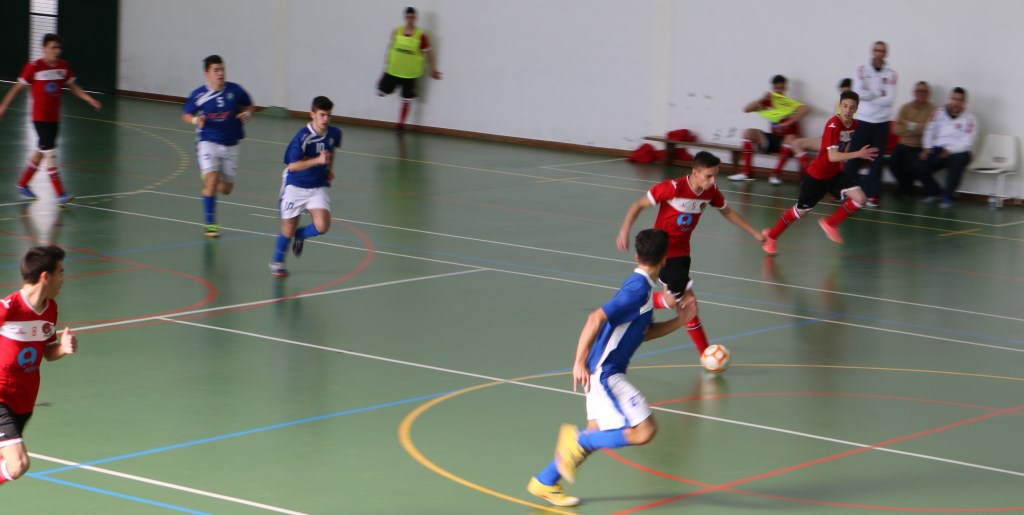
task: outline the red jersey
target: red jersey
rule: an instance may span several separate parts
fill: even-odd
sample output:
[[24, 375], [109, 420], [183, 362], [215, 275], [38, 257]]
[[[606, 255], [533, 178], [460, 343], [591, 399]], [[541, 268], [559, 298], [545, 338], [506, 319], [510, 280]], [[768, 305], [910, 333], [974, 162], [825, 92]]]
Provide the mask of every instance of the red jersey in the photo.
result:
[[689, 256], [691, 235], [708, 203], [718, 209], [725, 208], [726, 202], [721, 192], [714, 186], [698, 195], [692, 190], [686, 177], [676, 179], [671, 179], [661, 182], [650, 189], [647, 195], [652, 205], [660, 205], [654, 227], [666, 231], [669, 236], [669, 245], [667, 257]]
[[828, 150], [832, 148], [836, 149], [840, 152], [848, 152], [852, 136], [857, 126], [857, 122], [854, 118], [849, 126], [844, 126], [837, 114], [827, 121], [822, 137], [821, 146], [818, 154], [808, 167], [807, 173], [816, 179], [825, 180], [830, 179], [841, 173], [844, 166], [844, 162], [829, 162]]
[[40, 367], [46, 346], [56, 342], [57, 303], [53, 300], [49, 300], [41, 312], [36, 312], [24, 298], [20, 290], [0, 300], [0, 374], [0, 403], [7, 405], [15, 414], [26, 414], [33, 411], [40, 384]]
[[32, 121], [55, 122], [59, 121], [61, 95], [65, 85], [74, 82], [75, 77], [65, 61], [59, 60], [52, 66], [46, 63], [43, 58], [26, 64], [18, 78], [19, 82], [30, 87], [32, 99]]

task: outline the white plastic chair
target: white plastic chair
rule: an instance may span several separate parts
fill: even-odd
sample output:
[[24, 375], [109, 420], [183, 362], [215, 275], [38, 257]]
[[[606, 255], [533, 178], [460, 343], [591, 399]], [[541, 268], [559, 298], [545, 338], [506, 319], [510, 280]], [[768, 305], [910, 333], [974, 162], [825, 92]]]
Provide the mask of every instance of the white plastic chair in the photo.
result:
[[989, 134], [985, 136], [981, 152], [975, 156], [971, 163], [967, 166], [966, 171], [976, 173], [996, 176], [996, 185], [994, 194], [990, 197], [990, 201], [996, 207], [1002, 207], [1004, 198], [1006, 198], [1006, 176], [1015, 174], [1017, 166], [1017, 151], [1018, 145], [1016, 137], [1007, 135]]

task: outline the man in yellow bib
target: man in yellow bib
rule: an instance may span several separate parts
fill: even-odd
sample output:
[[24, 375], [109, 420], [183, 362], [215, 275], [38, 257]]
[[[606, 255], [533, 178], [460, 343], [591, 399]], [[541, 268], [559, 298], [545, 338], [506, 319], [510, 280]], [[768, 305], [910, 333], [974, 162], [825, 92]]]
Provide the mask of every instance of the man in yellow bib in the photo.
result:
[[403, 133], [410, 108], [412, 99], [418, 98], [417, 79], [424, 74], [424, 63], [429, 64], [430, 76], [434, 79], [441, 79], [442, 75], [437, 69], [430, 42], [424, 31], [416, 26], [417, 12], [412, 6], [405, 9], [405, 24], [392, 31], [386, 58], [385, 70], [378, 84], [378, 96], [390, 95], [400, 84], [402, 88], [402, 100], [399, 121], [395, 129], [395, 133]]

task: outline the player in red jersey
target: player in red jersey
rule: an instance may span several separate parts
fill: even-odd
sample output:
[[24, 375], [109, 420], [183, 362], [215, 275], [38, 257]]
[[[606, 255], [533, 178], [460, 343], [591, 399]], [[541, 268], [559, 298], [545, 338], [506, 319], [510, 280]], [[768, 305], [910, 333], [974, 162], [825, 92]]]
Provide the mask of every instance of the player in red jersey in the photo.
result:
[[24, 283], [20, 290], [0, 300], [0, 484], [20, 478], [29, 469], [29, 455], [23, 441], [24, 428], [32, 414], [39, 388], [40, 378], [39, 368], [43, 358], [53, 361], [75, 352], [77, 348], [77, 339], [66, 327], [58, 339], [56, 331], [57, 305], [54, 299], [60, 291], [64, 278], [64, 251], [56, 246], [30, 248], [21, 261], [21, 271]]
[[97, 110], [101, 109], [101, 104], [75, 83], [75, 76], [65, 61], [59, 59], [63, 43], [62, 38], [56, 34], [46, 34], [43, 39], [43, 57], [25, 65], [18, 79], [0, 103], [0, 119], [11, 102], [24, 87], [29, 86], [32, 98], [32, 118], [38, 137], [38, 149], [34, 152], [16, 185], [20, 194], [27, 199], [34, 201], [37, 197], [28, 186], [30, 180], [41, 164], [46, 168], [57, 195], [59, 204], [64, 205], [75, 198], [65, 191], [56, 165], [56, 143], [60, 113], [61, 94], [65, 86], [77, 97], [81, 99]]
[[[656, 205], [660, 206], [654, 227], [666, 231], [669, 235], [669, 246], [666, 264], [658, 276], [666, 291], [653, 294], [655, 308], [673, 308], [680, 300], [686, 305], [696, 301], [689, 272], [691, 263], [690, 250], [691, 235], [707, 205], [717, 208], [728, 221], [741, 228], [763, 244], [763, 235], [750, 225], [742, 215], [728, 207], [724, 197], [715, 184], [721, 159], [703, 150], [694, 157], [692, 171], [688, 176], [664, 181], [651, 188], [646, 195], [633, 202], [628, 209], [617, 237], [616, 244], [620, 251], [627, 251], [630, 230], [640, 211]], [[695, 315], [686, 325], [688, 332], [699, 354], [708, 346], [708, 340], [699, 317]]]
[[836, 226], [865, 205], [867, 197], [851, 176], [842, 173], [843, 163], [850, 159], [858, 158], [870, 161], [877, 157], [878, 149], [867, 145], [856, 151], [847, 151], [857, 124], [854, 115], [859, 104], [859, 95], [853, 91], [845, 91], [840, 96], [839, 113], [828, 120], [823, 133], [820, 151], [808, 168], [806, 177], [802, 181], [797, 204], [783, 213], [773, 227], [762, 231], [765, 238], [763, 249], [770, 255], [776, 255], [776, 240], [788, 226], [800, 219], [809, 211], [828, 193], [843, 201], [841, 205], [832, 215], [819, 220], [819, 224], [831, 241], [842, 244], [842, 239]]

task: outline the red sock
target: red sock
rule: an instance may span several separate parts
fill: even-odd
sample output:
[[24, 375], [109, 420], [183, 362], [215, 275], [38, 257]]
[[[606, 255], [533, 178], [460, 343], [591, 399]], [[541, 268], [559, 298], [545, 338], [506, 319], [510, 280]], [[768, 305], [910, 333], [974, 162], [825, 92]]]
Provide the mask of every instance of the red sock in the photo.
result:
[[406, 122], [407, 117], [410, 110], [410, 101], [403, 99], [401, 103], [400, 118], [399, 125], [404, 126]]
[[656, 309], [667, 309], [670, 307], [666, 304], [663, 292], [653, 292], [652, 297], [655, 310]]
[[774, 176], [779, 176], [785, 164], [788, 160], [793, 154], [792, 147], [789, 145], [785, 145], [781, 147], [779, 159], [773, 173]]
[[799, 156], [797, 156], [800, 167], [802, 172], [806, 172], [809, 165], [811, 161], [809, 154], [803, 151]]
[[17, 184], [18, 187], [23, 187], [27, 186], [33, 176], [38, 168], [38, 164], [30, 160], [27, 165], [22, 174]]
[[707, 337], [700, 321], [699, 317], [694, 317], [691, 321], [686, 324], [687, 331], [700, 355], [708, 346], [708, 342]]
[[51, 167], [48, 171], [49, 177], [57, 195], [60, 196], [64, 194], [64, 190], [62, 182], [57, 167]]
[[742, 145], [743, 173], [749, 177], [752, 173], [752, 166], [753, 144], [750, 140], [743, 140]]
[[784, 211], [775, 224], [768, 232], [768, 236], [776, 240], [790, 225], [800, 219], [800, 215], [795, 206]]
[[859, 205], [851, 199], [846, 199], [836, 211], [825, 219], [825, 222], [833, 226], [833, 227], [837, 226], [855, 212], [859, 210], [862, 206]]

